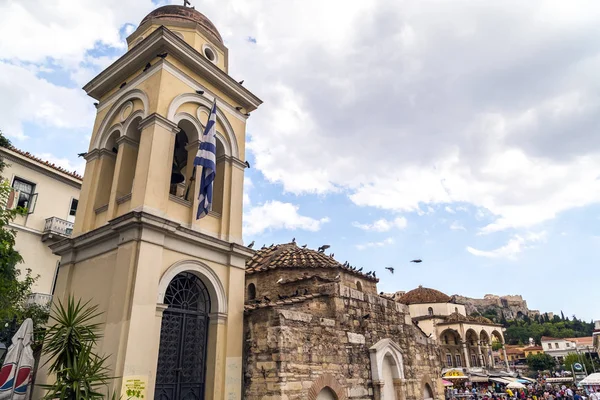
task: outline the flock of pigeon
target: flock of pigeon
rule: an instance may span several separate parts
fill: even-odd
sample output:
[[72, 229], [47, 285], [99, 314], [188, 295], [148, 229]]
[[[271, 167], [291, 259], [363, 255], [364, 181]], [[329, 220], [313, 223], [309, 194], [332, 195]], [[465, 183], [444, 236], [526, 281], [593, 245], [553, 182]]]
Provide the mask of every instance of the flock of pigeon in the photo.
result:
[[[347, 261], [343, 263], [343, 267], [350, 269], [357, 272], [362, 272], [364, 268], [357, 268], [351, 265]], [[331, 246], [326, 244], [319, 247], [317, 251], [323, 253]], [[371, 276], [376, 278], [376, 271], [370, 271], [366, 273], [367, 276]], [[393, 274], [395, 269], [392, 267], [386, 267], [384, 268]], [[423, 261], [420, 259], [414, 259], [409, 262], [414, 263], [420, 263]], [[255, 244], [255, 241], [253, 241], [246, 247], [252, 249]], [[266, 244], [262, 245], [261, 250], [267, 248]], [[293, 238], [291, 243], [296, 243], [295, 237]], [[329, 256], [333, 258], [335, 254], [332, 252]], [[307, 246], [306, 244], [301, 246], [302, 248], [306, 248]], [[274, 246], [273, 242], [270, 247]]]
[[[278, 300], [284, 300], [300, 296], [301, 295], [309, 295], [309, 291], [306, 287], [301, 294], [299, 290], [296, 290], [293, 294], [289, 295], [284, 295], [278, 294]], [[264, 298], [251, 300], [250, 303], [254, 303], [256, 304], [264, 302], [262, 301], [269, 303], [273, 300], [267, 296], [263, 296], [263, 297]]]

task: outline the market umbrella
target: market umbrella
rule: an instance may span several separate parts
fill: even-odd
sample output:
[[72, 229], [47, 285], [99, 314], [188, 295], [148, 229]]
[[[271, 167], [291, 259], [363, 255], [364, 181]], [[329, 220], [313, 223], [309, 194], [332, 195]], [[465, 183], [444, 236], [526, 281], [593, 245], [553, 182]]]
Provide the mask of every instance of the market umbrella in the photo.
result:
[[444, 379], [442, 379], [442, 382], [444, 386], [452, 386], [455, 385], [451, 382]]
[[525, 387], [524, 385], [516, 381], [513, 381], [507, 385], [507, 388], [512, 389], [524, 389]]
[[23, 323], [12, 339], [12, 343], [7, 352], [4, 362], [0, 371], [0, 400], [21, 400], [26, 398], [29, 387], [34, 361], [33, 352], [31, 348], [31, 343], [33, 339], [33, 324], [32, 320], [28, 318]]

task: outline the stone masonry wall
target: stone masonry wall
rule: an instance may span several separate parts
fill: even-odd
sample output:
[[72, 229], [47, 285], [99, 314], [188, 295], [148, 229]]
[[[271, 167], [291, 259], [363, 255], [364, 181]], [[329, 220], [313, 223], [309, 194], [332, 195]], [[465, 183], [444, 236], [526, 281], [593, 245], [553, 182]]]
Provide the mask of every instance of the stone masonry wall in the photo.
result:
[[375, 399], [372, 380], [369, 348], [382, 339], [389, 338], [401, 347], [405, 379], [402, 386], [403, 397], [397, 400], [411, 400], [422, 399], [425, 383], [430, 384], [436, 399], [442, 399], [440, 354], [437, 346], [411, 323], [405, 306], [376, 295], [363, 293], [335, 282], [322, 284], [313, 290], [312, 298], [288, 304], [271, 305], [263, 304], [258, 308], [246, 312], [245, 320], [244, 388], [246, 400], [274, 400], [278, 399], [297, 400], [314, 399], [324, 384], [330, 386], [337, 394], [339, 399], [368, 400]]

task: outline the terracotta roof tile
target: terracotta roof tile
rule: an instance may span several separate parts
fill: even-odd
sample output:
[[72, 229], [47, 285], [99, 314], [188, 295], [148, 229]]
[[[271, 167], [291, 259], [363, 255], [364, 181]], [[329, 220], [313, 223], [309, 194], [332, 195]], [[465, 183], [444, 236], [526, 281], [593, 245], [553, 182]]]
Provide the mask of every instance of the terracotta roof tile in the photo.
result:
[[251, 274], [264, 271], [281, 268], [315, 268], [326, 269], [330, 268], [337, 269], [359, 276], [364, 279], [378, 282], [378, 278], [357, 271], [340, 263], [332, 257], [320, 252], [310, 249], [297, 246], [296, 243], [286, 243], [262, 248], [256, 251], [254, 255], [246, 264], [246, 274]]
[[245, 311], [249, 311], [261, 308], [273, 307], [278, 306], [298, 303], [315, 298], [322, 296], [328, 296], [328, 294], [322, 293], [313, 293], [315, 294], [302, 295], [281, 300], [272, 301], [272, 300], [268, 302], [263, 300], [263, 301], [256, 302], [253, 304], [246, 304], [244, 307]]
[[398, 299], [399, 302], [407, 305], [412, 304], [435, 303], [447, 303], [451, 301], [451, 297], [437, 290], [420, 286], [417, 288], [407, 292]]
[[28, 152], [22, 151], [12, 146], [8, 149], [14, 152], [31, 160], [35, 161], [43, 165], [61, 172], [76, 179], [81, 180], [84, 178], [75, 172], [76, 171], [71, 172], [61, 167], [49, 162], [35, 156]]

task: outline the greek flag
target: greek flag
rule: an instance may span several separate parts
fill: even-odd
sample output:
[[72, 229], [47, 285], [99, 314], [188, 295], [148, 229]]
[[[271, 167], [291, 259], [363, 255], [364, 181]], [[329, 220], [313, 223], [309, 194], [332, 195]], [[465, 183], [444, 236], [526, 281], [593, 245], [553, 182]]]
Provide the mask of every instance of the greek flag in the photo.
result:
[[207, 215], [212, 208], [213, 192], [213, 183], [215, 179], [216, 167], [216, 100], [215, 98], [202, 138], [197, 154], [194, 160], [194, 167], [202, 166], [202, 173], [200, 183], [199, 194], [198, 198], [199, 202], [197, 213], [197, 220]]

